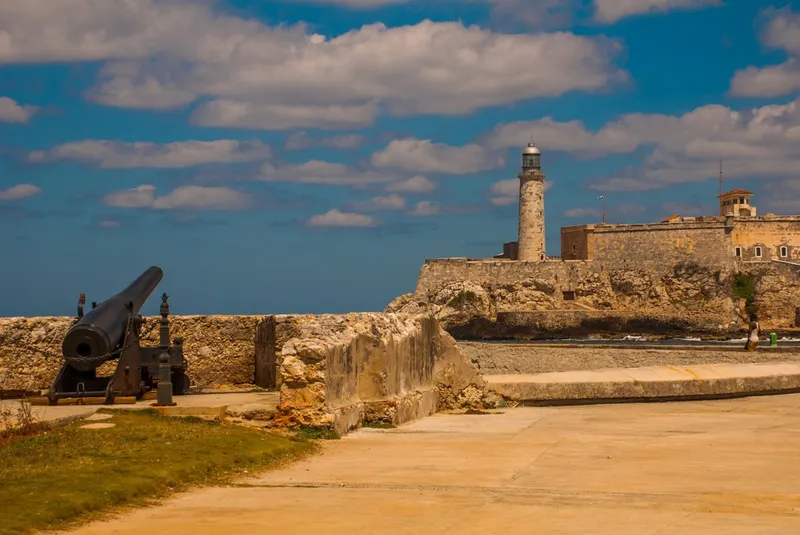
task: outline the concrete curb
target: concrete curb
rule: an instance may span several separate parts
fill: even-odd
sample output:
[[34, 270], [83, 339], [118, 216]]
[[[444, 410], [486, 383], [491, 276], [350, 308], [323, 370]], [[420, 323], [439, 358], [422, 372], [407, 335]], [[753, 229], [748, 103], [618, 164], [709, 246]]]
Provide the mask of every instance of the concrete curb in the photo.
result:
[[607, 403], [711, 399], [800, 392], [800, 363], [777, 362], [750, 364], [714, 364], [685, 367], [673, 367], [663, 366], [520, 375], [485, 376], [488, 388], [508, 400], [537, 405]]

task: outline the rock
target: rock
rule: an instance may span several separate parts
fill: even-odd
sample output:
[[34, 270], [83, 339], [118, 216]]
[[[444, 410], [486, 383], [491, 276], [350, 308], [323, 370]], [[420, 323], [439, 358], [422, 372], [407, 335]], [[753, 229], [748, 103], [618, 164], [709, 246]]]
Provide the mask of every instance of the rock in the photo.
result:
[[92, 423], [90, 424], [86, 424], [79, 427], [82, 429], [105, 429], [115, 427], [116, 424], [112, 423]]

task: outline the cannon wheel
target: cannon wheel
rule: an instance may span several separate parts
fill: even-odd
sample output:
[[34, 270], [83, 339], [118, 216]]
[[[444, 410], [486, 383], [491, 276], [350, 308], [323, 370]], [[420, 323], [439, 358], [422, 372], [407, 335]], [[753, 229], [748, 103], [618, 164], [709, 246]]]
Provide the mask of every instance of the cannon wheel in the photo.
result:
[[172, 385], [173, 389], [173, 395], [185, 395], [188, 391], [190, 387], [190, 379], [185, 373], [181, 372], [177, 372], [172, 375], [171, 380]]

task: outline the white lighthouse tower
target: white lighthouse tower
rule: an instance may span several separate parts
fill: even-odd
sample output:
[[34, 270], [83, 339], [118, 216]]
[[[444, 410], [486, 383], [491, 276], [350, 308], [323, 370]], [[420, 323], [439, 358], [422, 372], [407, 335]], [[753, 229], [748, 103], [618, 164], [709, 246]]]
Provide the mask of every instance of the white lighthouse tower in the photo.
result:
[[522, 152], [522, 169], [518, 176], [520, 183], [519, 210], [518, 261], [544, 261], [546, 254], [545, 246], [544, 183], [545, 175], [541, 170], [541, 152], [532, 142]]

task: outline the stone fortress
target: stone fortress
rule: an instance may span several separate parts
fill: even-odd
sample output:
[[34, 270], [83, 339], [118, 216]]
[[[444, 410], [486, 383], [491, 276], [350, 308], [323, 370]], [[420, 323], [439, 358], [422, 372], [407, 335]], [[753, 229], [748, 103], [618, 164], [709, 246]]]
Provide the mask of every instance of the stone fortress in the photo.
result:
[[628, 224], [587, 224], [561, 228], [561, 257], [547, 257], [545, 245], [545, 174], [542, 170], [541, 151], [532, 143], [523, 149], [520, 180], [518, 241], [503, 244], [503, 253], [489, 259], [451, 258], [426, 260], [421, 270], [415, 293], [402, 296], [389, 305], [389, 310], [408, 311], [432, 307], [453, 335], [469, 338], [559, 337], [598, 332], [713, 334], [740, 332], [755, 312], [770, 329], [791, 329], [797, 326], [796, 309], [800, 304], [800, 216], [758, 215], [749, 191], [738, 189], [719, 195], [719, 214], [711, 216], [683, 216], [676, 214], [656, 223]]
[[[719, 195], [719, 213], [714, 216], [681, 216], [677, 213], [658, 223], [632, 224], [593, 224], [565, 227], [561, 229], [561, 260], [589, 260], [611, 266], [628, 264], [634, 266], [667, 261], [693, 259], [698, 262], [716, 265], [728, 263], [732, 260], [743, 261], [800, 260], [800, 216], [757, 215], [757, 208], [750, 203], [754, 193], [741, 189], [736, 189]], [[519, 230], [519, 241], [504, 244], [503, 253], [495, 257], [526, 262], [545, 260], [544, 181], [545, 175], [541, 170], [541, 153], [532, 143], [523, 150], [523, 165], [520, 173]]]

